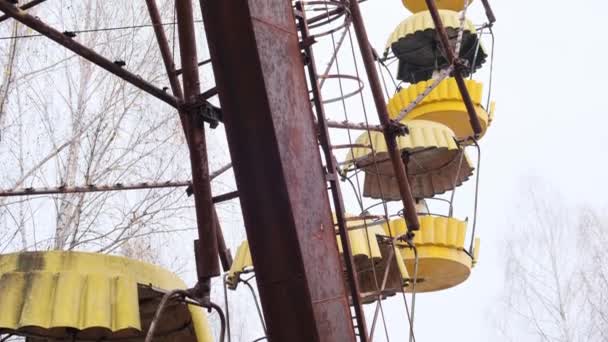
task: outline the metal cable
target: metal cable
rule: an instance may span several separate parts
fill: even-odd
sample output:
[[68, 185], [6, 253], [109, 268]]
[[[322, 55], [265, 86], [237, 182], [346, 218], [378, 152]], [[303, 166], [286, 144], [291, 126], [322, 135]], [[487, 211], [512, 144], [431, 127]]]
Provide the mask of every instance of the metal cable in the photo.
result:
[[249, 289], [252, 295], [261, 324], [263, 328], [265, 334], [267, 335], [267, 328], [264, 319], [262, 311], [259, 303], [258, 298], [253, 287], [249, 282], [251, 278], [247, 280], [241, 279], [241, 280]]
[[474, 211], [472, 233], [469, 251], [472, 256], [473, 254], [473, 248], [476, 234], [477, 214], [478, 208], [479, 186], [480, 175], [481, 157], [481, 149], [476, 139], [472, 138], [473, 142], [476, 147], [478, 153], [477, 156], [477, 162], [476, 183], [475, 188]]
[[[67, 30], [63, 33], [70, 34], [90, 33], [101, 32], [116, 31], [123, 30], [143, 28], [151, 28], [156, 25], [150, 24], [142, 24], [140, 25], [122, 26], [103, 28], [90, 29], [76, 30]], [[20, 35], [8, 36], [0, 37], [0, 40], [8, 40], [30, 38], [43, 37], [43, 34], [28, 34], [26, 35]], [[178, 23], [174, 19], [174, 22], [164, 23], [158, 24], [161, 26], [174, 26]], [[204, 21], [200, 20], [194, 20], [195, 23], [201, 23]]]
[[[386, 203], [383, 189], [379, 174], [379, 167], [376, 158], [376, 152], [372, 145], [372, 160], [377, 174], [376, 179], [377, 180], [380, 192], [380, 196], [383, 200], [383, 208], [389, 231], [391, 231], [389, 218], [388, 207]], [[386, 337], [390, 341], [383, 308], [381, 303], [382, 299], [382, 293], [384, 289], [379, 289], [377, 281], [377, 275], [374, 267], [373, 272], [376, 289], [380, 293], [377, 299], [379, 310], [382, 316], [382, 321], [384, 326]], [[349, 30], [349, 38], [351, 49], [351, 54], [353, 59], [356, 75], [360, 77], [358, 62], [356, 56], [351, 32]], [[365, 101], [363, 94], [360, 94], [361, 102], [366, 125], [369, 127], [369, 121]], [[367, 131], [369, 141], [373, 141], [370, 130]], [[388, 275], [388, 263], [384, 273]], [[377, 309], [374, 319], [376, 321], [378, 311]], [[386, 92], [386, 81], [384, 87]], [[373, 331], [369, 335], [372, 336]], [[358, 177], [356, 182], [359, 182]], [[367, 232], [367, 225], [366, 227], [366, 234]]]
[[459, 58], [461, 50], [466, 20], [466, 15], [467, 9], [469, 5], [469, 0], [465, 0], [464, 5], [464, 7], [461, 14], [460, 21], [460, 27], [459, 29], [457, 41], [455, 49], [455, 55]]
[[492, 94], [493, 82], [494, 55], [495, 49], [495, 36], [492, 27], [489, 27], [489, 31], [491, 35], [491, 47], [490, 68], [490, 76], [488, 88], [489, 88], [487, 102], [486, 107], [489, 111]]
[[[340, 101], [341, 103], [345, 121], [349, 121], [348, 118], [348, 112], [346, 108], [346, 99], [344, 95], [344, 91], [342, 82], [342, 78], [338, 78], [339, 88], [341, 97]], [[335, 40], [334, 31], [330, 35], [334, 53], [336, 54], [335, 62], [337, 73], [341, 74], [339, 61], [337, 57], [338, 53], [337, 45]], [[357, 176], [357, 189], [360, 191], [354, 195], [358, 195], [358, 200], [361, 206], [363, 205], [360, 189], [360, 185]], [[352, 133], [349, 127], [347, 131], [348, 140], [350, 145], [353, 145]], [[345, 26], [345, 31], [347, 31], [350, 39], [350, 24]], [[369, 245], [369, 236], [368, 231], [366, 225], [366, 240]], [[354, 152], [351, 148], [351, 155], [354, 160]], [[344, 2], [344, 6], [348, 6], [348, 0]], [[325, 7], [327, 13], [330, 11], [327, 5]], [[372, 258], [369, 259], [372, 264], [372, 268], [374, 267]], [[360, 80], [360, 77], [357, 73], [357, 76]], [[364, 219], [364, 225], [366, 222]], [[347, 238], [351, 238], [348, 235]], [[357, 265], [352, 265], [355, 267]], [[371, 250], [371, 247], [368, 249]], [[353, 280], [357, 281], [356, 279]], [[351, 42], [352, 45], [352, 39]]]
[[472, 64], [470, 68], [470, 78], [472, 81], [474, 72], [476, 70], [477, 62], [478, 55], [481, 48], [481, 38], [483, 35], [483, 31], [485, 30], [485, 26], [483, 26], [477, 32], [478, 37], [475, 49], [475, 53], [474, 55]]
[[[360, 170], [355, 171], [357, 188], [355, 194], [363, 212], [362, 192], [358, 175]], [[346, 108], [346, 104], [343, 87], [341, 79], [339, 79], [339, 88], [342, 96], [341, 100], [343, 113], [346, 121], [348, 121], [348, 112]], [[367, 220], [364, 220], [364, 226], [368, 248], [371, 252], [371, 243], [369, 239], [369, 232], [367, 224]], [[376, 288], [378, 288], [375, 266], [372, 258], [370, 258], [370, 263], [376, 284]], [[347, 31], [352, 52], [353, 50], [353, 42], [349, 26], [344, 30]], [[347, 134], [350, 145], [353, 145], [352, 133], [350, 129], [347, 129]], [[337, 50], [337, 46], [333, 32], [331, 35], [332, 45], [335, 51]], [[336, 57], [335, 63], [338, 74], [341, 74], [339, 60]], [[384, 317], [384, 313], [382, 313], [383, 319], [383, 323], [388, 339], [388, 329]], [[354, 153], [351, 149], [351, 158], [354, 159]], [[360, 80], [360, 75], [356, 69], [356, 75]], [[369, 122], [366, 120], [367, 127], [369, 128]], [[363, 109], [365, 112], [365, 105], [363, 102]], [[372, 147], [372, 154], [375, 154]], [[370, 339], [374, 335], [370, 334]], [[370, 133], [369, 129], [366, 132]], [[379, 309], [383, 312], [382, 308]], [[370, 140], [371, 142], [371, 135]]]
[[457, 143], [459, 150], [460, 156], [459, 165], [456, 172], [452, 185], [453, 188], [449, 202], [449, 217], [452, 217], [453, 213], [453, 207], [454, 199], [456, 191], [456, 184], [460, 175], [461, 170], [465, 152], [461, 145]]
[[226, 325], [228, 340], [228, 342], [231, 342], [231, 336], [230, 317], [229, 304], [228, 300], [227, 281], [228, 273], [226, 273], [223, 277], [223, 285], [224, 297], [226, 316]]
[[226, 320], [222, 309], [216, 304], [210, 301], [204, 304], [193, 298], [188, 291], [179, 289], [165, 293], [160, 302], [145, 338], [144, 342], [152, 342], [155, 336], [157, 325], [170, 299], [177, 299], [183, 301], [184, 303], [199, 306], [208, 309], [209, 311], [214, 310], [216, 311], [220, 319], [220, 324], [221, 324], [219, 341], [224, 342], [225, 338], [226, 324]]

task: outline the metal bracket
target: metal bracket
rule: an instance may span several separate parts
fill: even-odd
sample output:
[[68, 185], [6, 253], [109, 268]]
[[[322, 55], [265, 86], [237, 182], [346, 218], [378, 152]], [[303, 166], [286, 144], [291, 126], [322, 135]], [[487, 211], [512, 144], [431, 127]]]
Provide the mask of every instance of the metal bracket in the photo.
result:
[[207, 100], [217, 94], [217, 88], [213, 88], [199, 95], [196, 101], [192, 103], [182, 105], [182, 110], [192, 113], [194, 112], [200, 118], [199, 123], [202, 128], [205, 122], [209, 123], [210, 128], [214, 129], [218, 126], [220, 122], [223, 123], [223, 114], [221, 108], [214, 105]]
[[390, 120], [386, 126], [386, 130], [397, 136], [404, 136], [409, 134], [409, 130], [408, 126], [400, 122], [394, 120]]

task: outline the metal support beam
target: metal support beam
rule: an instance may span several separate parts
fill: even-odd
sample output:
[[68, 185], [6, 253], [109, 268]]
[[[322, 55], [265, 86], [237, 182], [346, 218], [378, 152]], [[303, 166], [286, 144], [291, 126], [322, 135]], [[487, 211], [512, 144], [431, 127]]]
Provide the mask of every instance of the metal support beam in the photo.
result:
[[[193, 185], [191, 181], [167, 181], [163, 182], [146, 182], [131, 184], [118, 183], [112, 184], [105, 184], [101, 185], [91, 184], [71, 187], [61, 186], [51, 187], [29, 188], [0, 189], [0, 197], [7, 197], [30, 196], [58, 194], [83, 193], [114, 191], [121, 191], [138, 190], [151, 189], [172, 188], [189, 186]], [[231, 164], [228, 164], [213, 172], [209, 177], [212, 180], [231, 168]], [[223, 197], [217, 196], [214, 202], [220, 201], [225, 197], [224, 193]]]
[[[46, 1], [47, 0], [34, 0], [30, 2], [23, 5], [19, 7], [19, 9], [24, 10], [26, 10], [34, 7]], [[3, 15], [1, 16], [0, 17], [0, 22], [2, 22], [12, 17], [8, 16], [9, 15]]]
[[[156, 1], [157, 0], [146, 0], [146, 2], [151, 20], [159, 47], [167, 75], [169, 80], [173, 95], [179, 99], [183, 99], [183, 91], [176, 73], [175, 65], [171, 49], [168, 42]], [[180, 113], [180, 117], [183, 117], [183, 113]], [[184, 120], [182, 120], [182, 125], [184, 124]]]
[[176, 14], [180, 48], [181, 62], [184, 72], [183, 78], [184, 108], [189, 108], [184, 119], [187, 124], [184, 127], [189, 147], [192, 172], [193, 190], [199, 238], [196, 256], [198, 277], [200, 294], [206, 300], [210, 294], [210, 279], [220, 274], [218, 259], [218, 244], [216, 230], [217, 226], [215, 209], [212, 197], [204, 126], [199, 124], [197, 113], [198, 108], [190, 105], [196, 103], [201, 90], [198, 69], [198, 64], [192, 0], [176, 0]]
[[453, 74], [469, 116], [469, 120], [475, 136], [478, 137], [482, 131], [482, 129], [476, 110], [462, 74], [462, 69], [466, 67], [460, 62], [459, 58], [452, 49], [447, 32], [441, 19], [435, 0], [425, 0], [440, 39], [440, 41], [449, 63], [454, 66], [454, 70]]
[[415, 204], [407, 175], [406, 168], [396, 142], [397, 134], [395, 127], [398, 123], [392, 122], [389, 118], [387, 107], [375, 63], [372, 49], [370, 45], [358, 2], [356, 1], [351, 1], [351, 14], [357, 39], [359, 45], [374, 101], [379, 118], [384, 130], [384, 136], [387, 144], [387, 148], [394, 168], [394, 172], [400, 191], [404, 208], [404, 217], [407, 223], [408, 229], [411, 231], [419, 230], [419, 224]]
[[355, 338], [335, 237], [325, 180], [316, 138], [316, 133], [291, 2], [282, 0], [249, 0], [245, 1], [201, 0], [208, 42], [236, 179], [259, 290], [270, 341], [310, 342], [323, 341], [348, 342]]
[[132, 84], [142, 90], [165, 102], [174, 107], [178, 107], [179, 103], [177, 98], [156, 87], [134, 74], [124, 69], [120, 66], [100, 55], [91, 49], [81, 44], [57, 30], [47, 25], [39, 19], [16, 7], [7, 0], [0, 0], [0, 11], [29, 27], [73, 52], [113, 74]]

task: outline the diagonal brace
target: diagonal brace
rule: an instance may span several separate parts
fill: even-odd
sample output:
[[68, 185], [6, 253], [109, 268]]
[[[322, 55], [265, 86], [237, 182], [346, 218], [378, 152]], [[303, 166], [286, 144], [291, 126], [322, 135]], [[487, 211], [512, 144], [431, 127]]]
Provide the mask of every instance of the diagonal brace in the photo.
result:
[[174, 107], [178, 107], [179, 103], [177, 98], [158, 88], [134, 74], [126, 70], [87, 47], [79, 43], [43, 22], [39, 19], [16, 7], [6, 0], [0, 0], [0, 11], [29, 27], [46, 37], [52, 40], [87, 60], [130, 83], [142, 90], [165, 102]]

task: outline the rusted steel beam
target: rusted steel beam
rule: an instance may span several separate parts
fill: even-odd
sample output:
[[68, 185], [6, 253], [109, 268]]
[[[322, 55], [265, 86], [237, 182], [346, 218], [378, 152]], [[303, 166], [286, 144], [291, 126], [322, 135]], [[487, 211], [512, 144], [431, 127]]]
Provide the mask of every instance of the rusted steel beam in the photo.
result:
[[[211, 59], [208, 59], [198, 63], [198, 67], [203, 66], [210, 63], [211, 61]], [[177, 75], [181, 75], [183, 72], [182, 68], [177, 70], [176, 70], [173, 72]]]
[[176, 15], [180, 49], [181, 63], [184, 72], [183, 76], [184, 108], [188, 108], [186, 115], [187, 124], [185, 128], [190, 154], [192, 172], [193, 190], [199, 238], [198, 242], [197, 267], [200, 295], [207, 298], [210, 294], [210, 279], [220, 274], [218, 259], [217, 225], [214, 205], [212, 197], [204, 126], [198, 122], [197, 107], [189, 104], [195, 104], [201, 91], [198, 69], [198, 62], [192, 0], [176, 0]]
[[270, 341], [310, 342], [323, 341], [347, 342], [355, 339], [339, 256], [336, 243], [325, 179], [316, 138], [316, 133], [294, 18], [290, 1], [278, 0], [249, 0], [245, 1], [201, 0], [206, 32], [228, 140], [245, 224]]
[[[24, 188], [0, 190], [0, 197], [6, 197], [29, 196], [57, 194], [84, 193], [115, 191], [124, 191], [149, 189], [172, 188], [188, 186], [192, 185], [192, 181], [167, 181], [165, 182], [146, 182], [131, 184], [125, 184], [121, 183], [101, 185], [90, 184], [81, 186], [69, 187], [64, 186], [32, 188]], [[228, 164], [213, 172], [209, 178], [212, 180], [231, 168], [231, 164]], [[225, 194], [216, 197], [216, 201], [220, 200]]]
[[407, 175], [406, 168], [396, 142], [397, 134], [395, 127], [396, 123], [392, 122], [389, 118], [387, 107], [376, 67], [372, 49], [370, 45], [360, 10], [359, 5], [357, 1], [350, 1], [351, 15], [358, 43], [362, 56], [377, 112], [381, 123], [389, 154], [394, 168], [394, 172], [400, 191], [404, 208], [404, 217], [408, 225], [408, 229], [414, 231], [419, 229], [419, 224], [415, 204]]
[[226, 193], [216, 196], [213, 197], [213, 202], [215, 203], [219, 203], [227, 201], [238, 198], [239, 196], [239, 192], [237, 191], [234, 191]]
[[[325, 157], [325, 163], [329, 182], [333, 200], [340, 241], [343, 248], [343, 256], [346, 273], [347, 283], [349, 284], [350, 294], [354, 309], [357, 323], [358, 336], [362, 342], [368, 341], [368, 337], [366, 323], [360, 293], [360, 288], [357, 276], [357, 270], [354, 261], [347, 225], [345, 219], [345, 207], [338, 174], [338, 166], [333, 153], [332, 148], [331, 139], [329, 133], [318, 76], [314, 54], [310, 45], [303, 44], [304, 49], [306, 56], [309, 80], [310, 82], [315, 110], [318, 121], [317, 126], [319, 134], [319, 141]], [[302, 3], [297, 1], [296, 8], [302, 16], [297, 18], [299, 28], [302, 41], [305, 42], [310, 39], [310, 34], [306, 20], [306, 12], [302, 7]]]
[[[146, 0], [146, 2], [157, 40], [165, 68], [174, 96], [183, 101], [184, 94], [175, 69], [175, 64], [164, 29], [159, 11], [155, 0]], [[230, 251], [226, 246], [222, 230], [215, 208], [213, 218], [215, 224], [215, 228], [219, 257], [222, 265], [222, 269], [226, 272], [230, 269], [232, 262], [232, 256]], [[178, 110], [183, 129], [188, 140], [189, 122], [185, 108], [178, 109]], [[220, 175], [231, 168], [232, 164], [228, 164], [208, 176], [210, 180]], [[194, 193], [192, 184], [190, 184], [186, 192], [190, 194]], [[219, 196], [212, 199], [215, 204], [223, 199]], [[194, 243], [200, 248], [200, 239]]]
[[[32, 1], [27, 3], [19, 7], [19, 9], [24, 10], [26, 10], [34, 7], [46, 1], [47, 0], [34, 0]], [[12, 17], [8, 16], [9, 15], [3, 15], [1, 16], [0, 17], [0, 22], [2, 22]]]
[[[175, 65], [171, 49], [168, 42], [156, 1], [157, 0], [146, 0], [149, 13], [161, 54], [167, 75], [169, 80], [173, 95], [180, 99], [183, 99], [183, 91], [176, 74]], [[184, 123], [182, 119], [182, 124]]]
[[443, 49], [450, 64], [454, 66], [454, 70], [453, 75], [462, 96], [462, 98], [468, 113], [471, 126], [476, 137], [482, 132], [482, 129], [476, 110], [462, 74], [462, 69], [466, 67], [460, 62], [459, 58], [455, 53], [450, 44], [448, 35], [440, 16], [435, 0], [425, 0], [431, 15]]
[[486, 15], [490, 24], [494, 24], [496, 22], [496, 18], [489, 2], [489, 0], [482, 0], [482, 3], [484, 7]]
[[174, 107], [178, 107], [179, 103], [177, 98], [156, 87], [138, 76], [124, 69], [120, 66], [100, 55], [91, 49], [81, 44], [57, 30], [47, 25], [39, 19], [16, 7], [6, 0], [0, 0], [0, 11], [29, 27], [73, 52], [113, 74], [132, 84], [142, 90], [165, 102]]
[[41, 195], [61, 194], [82, 193], [102, 192], [111, 191], [122, 191], [135, 190], [150, 189], [171, 188], [188, 186], [192, 183], [189, 181], [167, 181], [167, 182], [124, 184], [119, 183], [110, 185], [90, 185], [70, 187], [61, 186], [57, 187], [27, 188], [22, 189], [0, 190], [0, 197], [34, 196]]

